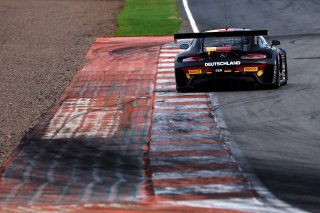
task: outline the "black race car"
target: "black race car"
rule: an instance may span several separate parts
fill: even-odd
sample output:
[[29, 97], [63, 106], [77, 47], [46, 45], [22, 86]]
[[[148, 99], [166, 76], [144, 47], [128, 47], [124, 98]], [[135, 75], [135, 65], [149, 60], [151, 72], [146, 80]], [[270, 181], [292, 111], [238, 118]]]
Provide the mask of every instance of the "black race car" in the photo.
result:
[[182, 43], [179, 48], [187, 50], [177, 55], [175, 59], [175, 68], [176, 88], [178, 92], [184, 92], [198, 87], [201, 88], [205, 87], [210, 88], [219, 82], [227, 84], [239, 85], [243, 83], [250, 83], [254, 85], [271, 85], [274, 89], [288, 82], [288, 76], [286, 54], [285, 50], [276, 47], [281, 41], [273, 40], [270, 46], [263, 36], [268, 34], [268, 30], [231, 29], [222, 29], [198, 33], [194, 33], [174, 34], [175, 41], [182, 39], [193, 39], [191, 44]]

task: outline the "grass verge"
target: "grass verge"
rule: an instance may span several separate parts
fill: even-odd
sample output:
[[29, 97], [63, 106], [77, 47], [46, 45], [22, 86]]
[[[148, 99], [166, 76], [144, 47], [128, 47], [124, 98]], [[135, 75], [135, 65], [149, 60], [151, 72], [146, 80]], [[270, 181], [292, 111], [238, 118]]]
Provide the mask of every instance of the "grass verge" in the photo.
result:
[[117, 18], [118, 29], [114, 34], [114, 36], [131, 36], [154, 35], [171, 35], [179, 31], [180, 23], [176, 1], [177, 0], [125, 0], [125, 5], [123, 9], [120, 13]]

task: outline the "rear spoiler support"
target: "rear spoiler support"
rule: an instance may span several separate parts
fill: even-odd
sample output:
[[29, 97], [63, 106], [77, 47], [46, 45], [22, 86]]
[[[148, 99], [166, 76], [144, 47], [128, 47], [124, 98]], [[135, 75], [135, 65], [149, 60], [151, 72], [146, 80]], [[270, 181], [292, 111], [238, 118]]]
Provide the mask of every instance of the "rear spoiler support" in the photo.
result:
[[200, 38], [219, 37], [228, 37], [247, 36], [253, 36], [264, 35], [268, 36], [268, 30], [245, 30], [243, 31], [228, 31], [214, 32], [210, 32], [192, 33], [182, 33], [174, 34], [174, 40], [175, 42], [180, 39], [189, 39]]

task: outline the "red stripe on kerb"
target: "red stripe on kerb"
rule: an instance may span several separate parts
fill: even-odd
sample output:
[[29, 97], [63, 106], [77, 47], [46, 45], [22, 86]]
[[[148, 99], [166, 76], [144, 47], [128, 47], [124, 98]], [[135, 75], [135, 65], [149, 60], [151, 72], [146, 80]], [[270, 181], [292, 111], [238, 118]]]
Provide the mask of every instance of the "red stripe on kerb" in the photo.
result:
[[229, 150], [218, 150], [214, 149], [216, 150], [201, 150], [183, 151], [175, 151], [157, 152], [152, 152], [150, 155], [151, 159], [153, 156], [154, 158], [161, 157], [179, 157], [188, 156], [186, 157], [193, 156], [230, 156], [231, 154]]
[[159, 77], [158, 75], [157, 79], [162, 80], [175, 80], [175, 78], [173, 77]]
[[175, 72], [171, 71], [160, 71], [162, 72], [158, 72], [158, 74], [173, 74]]
[[255, 191], [251, 190], [245, 190], [247, 191], [238, 192], [218, 193], [194, 194], [173, 195], [161, 195], [162, 198], [173, 200], [186, 200], [184, 201], [191, 200], [202, 200], [219, 199], [223, 199], [242, 198], [252, 198], [257, 197], [257, 195]]
[[158, 188], [171, 187], [181, 187], [198, 186], [202, 186], [214, 184], [230, 184], [228, 185], [235, 184], [239, 184], [244, 182], [245, 178], [242, 176], [236, 176], [232, 177], [221, 177], [201, 178], [202, 177], [195, 178], [191, 178], [171, 179], [167, 179], [153, 180], [153, 182], [154, 186]]
[[[158, 69], [173, 69], [176, 68], [172, 65], [173, 66], [164, 66], [160, 64], [159, 65]], [[171, 73], [172, 73], [172, 72], [171, 71]]]
[[[175, 58], [177, 54], [180, 54], [176, 52], [161, 52], [159, 56], [159, 59], [163, 59], [168, 58], [166, 59], [171, 59]], [[161, 61], [160, 62], [161, 64]]]
[[218, 163], [198, 164], [172, 164], [166, 165], [154, 166], [152, 167], [154, 172], [190, 172], [202, 170], [210, 170], [210, 171], [226, 169], [237, 169], [239, 165], [233, 162], [229, 162], [227, 163]]

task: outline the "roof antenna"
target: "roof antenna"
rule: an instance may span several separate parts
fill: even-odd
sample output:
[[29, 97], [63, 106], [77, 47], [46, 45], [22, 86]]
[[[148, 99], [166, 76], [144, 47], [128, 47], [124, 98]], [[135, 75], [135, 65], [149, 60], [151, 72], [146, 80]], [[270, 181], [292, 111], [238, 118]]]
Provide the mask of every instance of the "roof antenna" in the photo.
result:
[[225, 17], [225, 21], [226, 27], [225, 27], [227, 31], [228, 29], [228, 25], [227, 14], [226, 1], [227, 0], [224, 0], [224, 7]]

